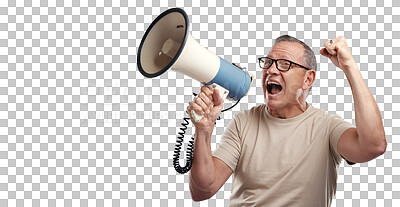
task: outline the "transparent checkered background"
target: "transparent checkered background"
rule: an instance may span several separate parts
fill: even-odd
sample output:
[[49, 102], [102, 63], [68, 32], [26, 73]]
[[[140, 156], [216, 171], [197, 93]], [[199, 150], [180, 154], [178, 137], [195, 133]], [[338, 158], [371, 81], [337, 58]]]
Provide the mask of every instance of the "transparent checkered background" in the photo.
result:
[[[188, 183], [188, 175], [176, 174], [171, 161], [177, 133], [188, 102], [192, 99], [192, 92], [199, 92], [200, 83], [175, 72], [168, 72], [154, 79], [146, 79], [138, 72], [136, 62], [138, 47], [146, 29], [159, 14], [169, 8], [181, 7], [189, 14], [192, 36], [211, 51], [231, 62], [239, 63], [257, 76], [257, 80], [250, 92], [233, 111], [226, 112], [217, 124], [212, 141], [212, 149], [216, 147], [224, 128], [235, 113], [263, 103], [263, 98], [260, 80], [261, 72], [257, 67], [257, 57], [265, 55], [276, 37], [287, 34], [303, 39], [318, 54], [324, 41], [342, 35], [346, 37], [365, 80], [376, 98], [383, 117], [388, 144], [386, 153], [373, 161], [352, 166], [342, 163], [339, 173], [337, 194], [332, 206], [400, 206], [400, 15], [400, 0], [377, 1], [318, 1], [238, 1], [168, 1], [120, 0], [92, 1], [1, 0], [0, 5], [0, 206], [214, 206], [226, 206], [229, 202], [231, 178], [216, 195], [207, 201], [195, 202], [191, 200]], [[325, 58], [317, 55], [319, 69], [314, 87], [307, 101], [314, 106], [342, 116], [345, 120], [354, 123], [354, 112], [350, 87], [342, 71], [336, 68]], [[227, 107], [233, 104], [226, 101]]]

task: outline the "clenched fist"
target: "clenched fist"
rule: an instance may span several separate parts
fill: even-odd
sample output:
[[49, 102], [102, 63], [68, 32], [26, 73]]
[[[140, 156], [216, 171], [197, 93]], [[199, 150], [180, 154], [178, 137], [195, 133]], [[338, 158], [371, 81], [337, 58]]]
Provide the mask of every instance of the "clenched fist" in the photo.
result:
[[334, 39], [325, 41], [324, 46], [325, 48], [320, 49], [320, 54], [329, 58], [335, 66], [345, 71], [357, 66], [349, 48], [346, 41], [345, 37], [341, 36], [338, 37]]
[[[201, 132], [212, 133], [214, 126], [214, 124], [220, 114], [223, 107], [223, 102], [221, 98], [217, 89], [213, 89], [207, 86], [202, 86], [201, 91], [198, 96], [194, 98], [193, 102], [191, 102], [187, 108], [187, 110], [192, 120], [192, 122], [196, 128], [196, 133]], [[191, 112], [192, 110], [198, 114], [204, 116], [198, 123], [194, 121]]]

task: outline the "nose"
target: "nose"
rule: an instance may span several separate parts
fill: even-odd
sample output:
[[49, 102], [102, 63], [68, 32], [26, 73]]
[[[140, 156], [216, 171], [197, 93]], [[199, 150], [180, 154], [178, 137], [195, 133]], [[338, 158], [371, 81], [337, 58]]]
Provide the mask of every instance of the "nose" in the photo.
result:
[[273, 75], [279, 75], [280, 71], [276, 68], [276, 62], [274, 62], [271, 66], [271, 67], [266, 70], [267, 72], [267, 74], [271, 75], [275, 74]]

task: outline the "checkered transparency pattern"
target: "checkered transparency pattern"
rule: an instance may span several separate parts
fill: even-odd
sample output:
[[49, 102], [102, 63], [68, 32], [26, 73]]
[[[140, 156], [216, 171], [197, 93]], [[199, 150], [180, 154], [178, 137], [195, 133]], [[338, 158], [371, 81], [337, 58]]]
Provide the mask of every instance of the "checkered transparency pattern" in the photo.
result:
[[[289, 34], [305, 41], [317, 54], [318, 67], [317, 78], [308, 101], [312, 105], [340, 115], [346, 120], [354, 124], [354, 112], [350, 87], [344, 74], [318, 53], [325, 40], [341, 35], [346, 37], [363, 76], [379, 105], [384, 121], [388, 145], [386, 153], [373, 161], [352, 166], [342, 163], [339, 172], [337, 193], [332, 206], [400, 206], [400, 200], [400, 89], [400, 0], [379, 1], [304, 1], [177, 1], [112, 0], [100, 1], [36, 1], [2, 0], [0, 5], [0, 206], [228, 206], [232, 179], [230, 179], [211, 200], [193, 202], [190, 195], [187, 175], [178, 175], [173, 168], [171, 160], [177, 132], [193, 92], [199, 92], [200, 83], [175, 72], [168, 72], [154, 79], [146, 79], [137, 71], [136, 54], [140, 41], [151, 22], [162, 12], [169, 8], [181, 7], [189, 14], [192, 36], [210, 50], [228, 61], [238, 63], [256, 75], [257, 79], [249, 94], [232, 110], [221, 115], [222, 120], [218, 121], [212, 139], [212, 149], [216, 148], [225, 127], [235, 113], [264, 103], [260, 79], [262, 74], [257, 65], [257, 57], [265, 55], [273, 44], [273, 39], [283, 34]], [[192, 134], [194, 129], [189, 129], [187, 134]], [[227, 101], [226, 108], [232, 104]]]

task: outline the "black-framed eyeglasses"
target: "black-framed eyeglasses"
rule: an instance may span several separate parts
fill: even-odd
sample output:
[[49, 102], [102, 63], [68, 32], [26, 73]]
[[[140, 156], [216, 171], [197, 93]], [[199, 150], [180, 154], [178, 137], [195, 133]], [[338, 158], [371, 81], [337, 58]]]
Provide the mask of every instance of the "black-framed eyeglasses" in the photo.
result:
[[289, 60], [283, 59], [274, 59], [267, 57], [260, 57], [259, 59], [258, 57], [260, 69], [261, 68], [264, 69], [269, 69], [275, 61], [275, 65], [278, 70], [281, 71], [287, 71], [290, 69], [291, 69], [292, 64], [296, 65], [307, 70], [311, 70], [311, 69]]

